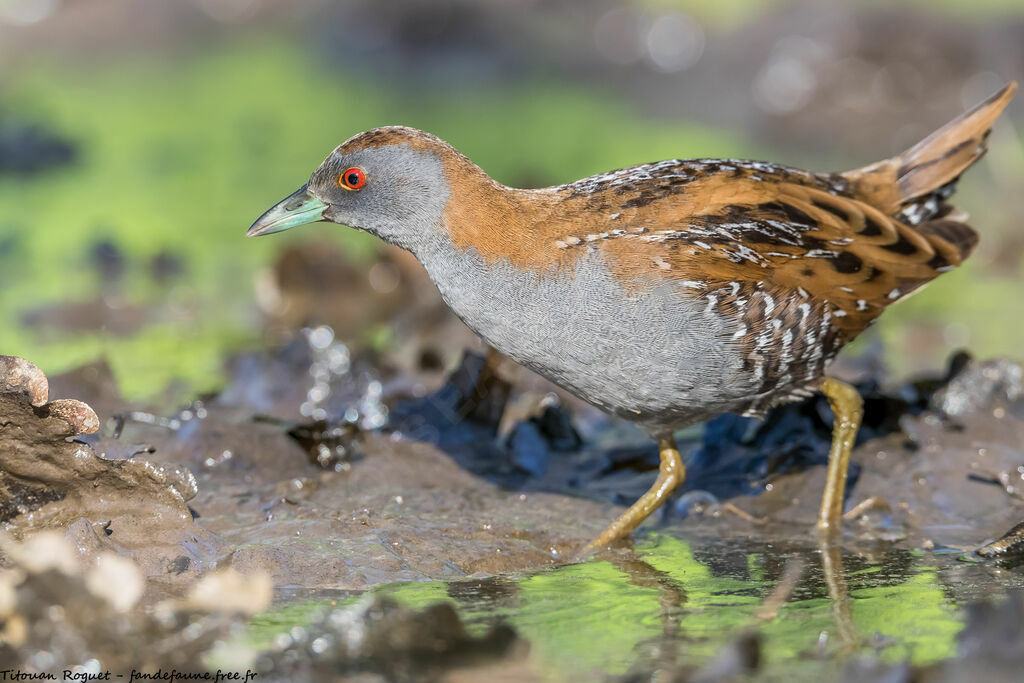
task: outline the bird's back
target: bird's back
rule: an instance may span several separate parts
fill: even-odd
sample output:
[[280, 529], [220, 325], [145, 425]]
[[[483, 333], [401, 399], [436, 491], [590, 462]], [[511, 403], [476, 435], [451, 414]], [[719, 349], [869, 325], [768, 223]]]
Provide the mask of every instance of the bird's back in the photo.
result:
[[989, 126], [1013, 95], [1013, 84], [898, 157], [847, 173], [816, 174], [770, 163], [724, 159], [672, 160], [600, 174], [567, 185], [539, 190], [507, 190], [480, 201], [499, 220], [473, 221], [474, 205], [449, 207], [449, 254], [425, 263], [454, 310], [495, 346], [596, 404], [648, 424], [678, 424], [726, 410], [756, 414], [779, 402], [803, 396], [815, 388], [828, 361], [888, 306], [964, 260], [976, 244], [977, 236], [947, 202], [961, 173], [982, 155]]

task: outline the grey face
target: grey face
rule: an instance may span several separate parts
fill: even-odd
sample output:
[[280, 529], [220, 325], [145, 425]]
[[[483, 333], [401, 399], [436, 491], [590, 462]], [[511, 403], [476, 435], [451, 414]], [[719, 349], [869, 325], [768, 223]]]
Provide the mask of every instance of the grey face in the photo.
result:
[[[440, 158], [435, 153], [415, 150], [404, 144], [349, 150], [344, 145], [333, 151], [312, 175], [307, 185], [276, 205], [256, 221], [247, 234], [251, 236], [269, 234], [310, 222], [325, 220], [367, 231], [415, 253], [425, 240], [436, 233], [435, 229], [450, 193]], [[357, 179], [360, 172], [366, 181], [355, 189], [346, 187], [346, 180]], [[358, 169], [357, 173], [347, 174], [348, 169]]]

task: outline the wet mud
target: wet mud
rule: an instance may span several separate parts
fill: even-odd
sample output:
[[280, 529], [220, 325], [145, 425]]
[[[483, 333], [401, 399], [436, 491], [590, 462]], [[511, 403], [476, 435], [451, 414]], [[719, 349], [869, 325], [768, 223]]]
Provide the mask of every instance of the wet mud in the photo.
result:
[[110, 458], [92, 448], [85, 440], [99, 429], [99, 420], [89, 405], [73, 399], [48, 401], [48, 381], [39, 369], [21, 359], [0, 356], [0, 370], [6, 372], [0, 383], [0, 513], [5, 530], [16, 538], [47, 529], [61, 530], [84, 557], [94, 560], [101, 552], [113, 552], [136, 561], [146, 574], [154, 577], [187, 576], [193, 579], [203, 570], [213, 566], [218, 540], [194, 522], [186, 502], [196, 495], [196, 481], [187, 467], [157, 465], [129, 452]]
[[[617, 593], [642, 590], [662, 634], [638, 649], [596, 658], [596, 671], [621, 671], [622, 681], [669, 673], [681, 680], [710, 680], [777, 671], [778, 637], [770, 627], [796, 605], [826, 601], [829, 627], [802, 639], [815, 671], [882, 672], [896, 680], [946, 680], [962, 663], [916, 663], [914, 647], [883, 633], [862, 633], [864, 595], [889, 585], [896, 593], [928, 575], [953, 610], [1014, 588], [1019, 564], [1024, 424], [1020, 365], [1005, 360], [975, 361], [960, 355], [937, 377], [883, 391], [875, 380], [859, 384], [868, 409], [846, 500], [853, 512], [842, 539], [823, 548], [812, 535], [831, 426], [822, 401], [775, 410], [764, 422], [725, 416], [681, 441], [691, 466], [687, 485], [637, 539], [578, 563], [577, 551], [655, 474], [656, 455], [643, 436], [526, 377], [470, 352], [446, 379], [429, 368], [417, 376], [370, 353], [354, 352], [322, 326], [307, 329], [277, 350], [239, 355], [223, 392], [164, 414], [122, 401], [108, 367], [96, 363], [50, 381], [28, 361], [4, 357], [2, 469], [6, 567], [27, 577], [9, 544], [55, 531], [86, 574], [124, 557], [137, 577], [139, 601], [185, 600], [201, 578], [219, 570], [264, 579], [278, 610], [311, 604], [305, 617], [247, 659], [281, 680], [316, 680], [327, 671], [408, 679], [453, 677], [494, 667], [516, 679], [563, 678], [567, 670], [545, 664], [575, 645], [539, 645], [535, 618], [545, 604], [564, 603], [575, 589], [608, 583], [610, 605], [580, 603], [552, 619], [553, 633], [577, 623], [583, 633], [631, 601]], [[971, 608], [959, 641], [946, 640], [947, 656], [973, 656], [971, 630], [1014, 609], [1012, 600], [1000, 608]], [[712, 646], [689, 647], [688, 621], [711, 613], [716, 600], [727, 617], [704, 636]], [[358, 653], [338, 630], [360, 619], [374, 625]], [[694, 570], [719, 584], [709, 604], [692, 585]], [[243, 629], [244, 617], [225, 610], [217, 628]], [[30, 610], [21, 617], [30, 631], [47, 620]], [[541, 579], [552, 582], [540, 601], [527, 587]], [[603, 565], [624, 581], [586, 577]], [[48, 630], [51, 650], [68, 653], [58, 632]], [[894, 668], [885, 651], [903, 652], [905, 663]], [[436, 635], [436, 647], [422, 649], [423, 631]], [[88, 399], [49, 401], [50, 391]], [[379, 596], [346, 607], [368, 591]], [[228, 583], [221, 596], [239, 592]]]
[[[572, 679], [577, 672], [620, 680], [715, 680], [742, 676], [854, 677], [870, 671], [898, 680], [948, 680], [975, 658], [993, 670], [1020, 657], [988, 658], [972, 634], [1015, 616], [1013, 597], [999, 607], [970, 607], [1013, 592], [1024, 553], [1024, 389], [1020, 364], [1006, 360], [979, 361], [960, 353], [930, 378], [888, 386], [872, 360], [839, 368], [865, 398], [865, 415], [847, 491], [848, 518], [842, 536], [823, 544], [812, 531], [822, 489], [832, 418], [823, 398], [777, 409], [761, 421], [726, 415], [678, 436], [688, 471], [686, 486], [632, 540], [584, 558], [579, 550], [653, 481], [658, 464], [655, 446], [636, 428], [610, 419], [541, 379], [481, 350], [454, 358], [442, 340], [459, 326], [428, 299], [410, 307], [407, 327], [386, 353], [342, 340], [328, 324], [294, 329], [299, 320], [264, 308], [272, 349], [236, 355], [223, 388], [174, 411], [124, 400], [104, 361], [48, 379], [28, 360], [0, 357], [0, 512], [6, 533], [0, 553], [17, 600], [3, 617], [12, 660], [47, 669], [28, 649], [53, 652], [52, 665], [95, 658], [128, 666], [137, 660], [104, 653], [98, 636], [87, 649], [69, 647], [72, 632], [100, 628], [74, 612], [113, 610], [76, 585], [105, 570], [124, 572], [133, 597], [109, 639], [133, 628], [142, 640], [171, 643], [181, 622], [132, 622], [155, 608], [192, 614], [202, 593], [210, 630], [180, 646], [194, 668], [222, 662], [261, 667], [270, 680], [319, 680], [330, 672], [371, 680]], [[41, 537], [63, 545], [76, 568], [45, 578], [70, 594], [42, 597], [16, 549]], [[37, 603], [68, 601], [60, 626]], [[277, 301], [302, 290], [275, 275]], [[175, 666], [177, 653], [144, 664]]]

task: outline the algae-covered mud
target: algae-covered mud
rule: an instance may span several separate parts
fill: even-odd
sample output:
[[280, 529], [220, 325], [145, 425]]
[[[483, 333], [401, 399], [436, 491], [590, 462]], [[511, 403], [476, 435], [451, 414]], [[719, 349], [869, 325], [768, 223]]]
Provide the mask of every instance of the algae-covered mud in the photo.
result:
[[243, 240], [244, 230], [267, 205], [295, 189], [330, 149], [358, 130], [401, 122], [442, 135], [503, 183], [527, 187], [565, 182], [608, 169], [672, 157], [753, 157], [821, 170], [853, 167], [902, 148], [1020, 72], [1020, 8], [1009, 0], [927, 3], [533, 3], [530, 12], [506, 3], [290, 3], [285, 11], [268, 2], [0, 2], [0, 671], [76, 676], [238, 673], [239, 680], [651, 681], [786, 680], [1015, 681], [1024, 662], [1024, 374], [1020, 350], [1021, 284], [1019, 102], [992, 133], [989, 155], [962, 182], [957, 196], [982, 238], [971, 260], [884, 316], [831, 369], [861, 392], [866, 410], [848, 481], [843, 534], [822, 540], [814, 532], [831, 432], [831, 413], [823, 397], [775, 410], [764, 421], [727, 415], [677, 434], [688, 475], [685, 486], [628, 541], [589, 555], [580, 550], [654, 481], [659, 461], [654, 442], [509, 361], [485, 363], [488, 350], [446, 309], [415, 259], [340, 226], [312, 226], [268, 240]]

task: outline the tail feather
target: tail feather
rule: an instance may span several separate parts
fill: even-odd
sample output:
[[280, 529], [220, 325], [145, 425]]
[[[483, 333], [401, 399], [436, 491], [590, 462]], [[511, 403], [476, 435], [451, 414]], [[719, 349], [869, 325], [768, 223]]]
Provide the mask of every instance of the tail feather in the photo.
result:
[[[979, 239], [978, 233], [965, 223], [953, 220], [940, 220], [929, 220], [914, 227], [918, 233], [924, 235], [931, 245], [936, 249], [937, 257], [942, 259], [943, 263], [936, 262], [934, 266], [939, 269], [945, 265], [957, 265], [970, 255], [978, 243]], [[938, 237], [954, 249], [949, 253], [943, 253], [945, 244], [932, 238]]]
[[955, 183], [961, 174], [987, 152], [986, 141], [993, 123], [1016, 93], [1017, 82], [1010, 82], [1000, 90], [972, 109], [944, 126], [898, 156], [863, 168], [842, 173], [852, 184], [855, 193], [884, 211], [908, 223], [917, 224], [943, 217], [952, 209], [944, 201], [955, 191]]
[[933, 133], [897, 157], [899, 164], [896, 178], [903, 202], [920, 197], [949, 183], [984, 155], [987, 150], [986, 141], [995, 120], [1013, 97], [1017, 88], [1016, 82], [1010, 82], [999, 91], [972, 109]]

